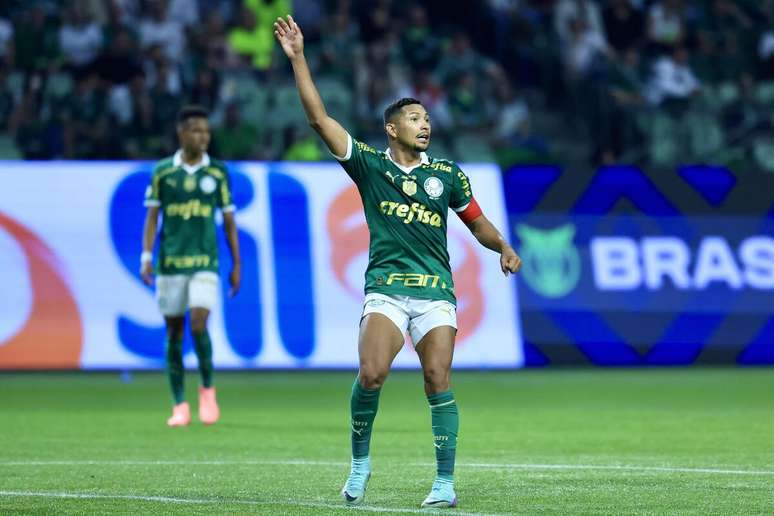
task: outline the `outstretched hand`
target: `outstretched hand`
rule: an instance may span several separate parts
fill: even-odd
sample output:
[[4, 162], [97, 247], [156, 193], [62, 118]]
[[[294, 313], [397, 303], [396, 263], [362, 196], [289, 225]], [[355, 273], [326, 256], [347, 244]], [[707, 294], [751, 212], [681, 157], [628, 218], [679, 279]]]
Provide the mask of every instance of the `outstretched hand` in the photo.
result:
[[286, 20], [282, 18], [278, 18], [274, 25], [274, 33], [283, 50], [289, 59], [293, 59], [303, 54], [303, 35], [297, 23], [293, 20], [292, 16], [288, 15]]
[[508, 276], [509, 273], [514, 273], [518, 272], [521, 267], [522, 263], [521, 259], [512, 248], [508, 248], [502, 252], [500, 259], [501, 269], [505, 276]]

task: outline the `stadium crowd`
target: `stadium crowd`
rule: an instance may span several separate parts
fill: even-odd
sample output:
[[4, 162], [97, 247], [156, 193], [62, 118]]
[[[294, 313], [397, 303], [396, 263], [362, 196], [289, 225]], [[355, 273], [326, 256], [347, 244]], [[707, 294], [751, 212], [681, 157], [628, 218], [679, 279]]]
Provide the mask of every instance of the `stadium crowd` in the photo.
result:
[[272, 21], [290, 11], [304, 30], [311, 66], [330, 111], [356, 136], [383, 147], [382, 108], [400, 95], [419, 98], [433, 116], [433, 152], [459, 159], [514, 161], [650, 162], [665, 165], [688, 159], [729, 164], [752, 163], [774, 170], [774, 142], [770, 138], [774, 100], [774, 0], [425, 0], [7, 0], [0, 5], [0, 157], [38, 159], [154, 159], [175, 151], [174, 119], [182, 104], [199, 103], [212, 112], [213, 152], [225, 159], [329, 159], [305, 123], [289, 68], [273, 39]]

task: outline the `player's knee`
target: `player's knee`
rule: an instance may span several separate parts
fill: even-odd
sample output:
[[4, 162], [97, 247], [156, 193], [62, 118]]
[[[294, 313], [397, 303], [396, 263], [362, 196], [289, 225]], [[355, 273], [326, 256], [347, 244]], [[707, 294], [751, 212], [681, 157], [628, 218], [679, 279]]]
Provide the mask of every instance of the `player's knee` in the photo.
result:
[[362, 388], [372, 390], [382, 388], [387, 376], [387, 371], [383, 371], [377, 368], [361, 366], [359, 374], [359, 381]]
[[167, 326], [167, 336], [169, 340], [177, 342], [183, 339], [184, 333], [184, 327], [182, 323], [178, 324], [172, 324]]
[[431, 366], [426, 366], [423, 372], [424, 374], [424, 379], [427, 389], [433, 392], [442, 392], [449, 389], [449, 372], [446, 368], [438, 366]]
[[206, 330], [206, 318], [200, 317], [192, 317], [190, 323], [191, 331], [194, 336], [203, 334]]

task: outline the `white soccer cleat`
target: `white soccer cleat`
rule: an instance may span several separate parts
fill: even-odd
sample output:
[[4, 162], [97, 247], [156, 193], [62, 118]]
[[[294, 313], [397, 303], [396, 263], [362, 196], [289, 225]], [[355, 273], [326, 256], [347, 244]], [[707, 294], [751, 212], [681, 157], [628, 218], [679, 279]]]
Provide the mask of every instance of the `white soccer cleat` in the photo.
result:
[[453, 483], [449, 481], [440, 479], [436, 479], [429, 494], [421, 504], [421, 508], [452, 508], [457, 506], [457, 498], [453, 488]]
[[352, 470], [341, 492], [343, 499], [348, 506], [355, 506], [363, 503], [368, 480], [370, 479], [370, 471], [364, 471]]

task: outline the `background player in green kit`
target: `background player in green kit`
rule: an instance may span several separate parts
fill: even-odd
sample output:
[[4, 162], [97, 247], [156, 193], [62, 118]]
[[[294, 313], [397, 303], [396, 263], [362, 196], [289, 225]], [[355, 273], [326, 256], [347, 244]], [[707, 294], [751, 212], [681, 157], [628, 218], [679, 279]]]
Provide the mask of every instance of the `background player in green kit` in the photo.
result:
[[222, 211], [225, 231], [232, 259], [232, 270], [230, 276], [231, 296], [238, 291], [241, 277], [238, 239], [228, 173], [224, 164], [211, 158], [206, 152], [210, 141], [210, 133], [206, 110], [196, 106], [189, 106], [182, 109], [178, 117], [177, 131], [181, 148], [172, 156], [158, 162], [154, 168], [150, 185], [146, 192], [145, 204], [147, 211], [142, 241], [141, 276], [148, 285], [152, 284], [152, 248], [156, 238], [158, 214], [161, 210], [163, 220], [157, 264], [159, 274], [156, 283], [156, 293], [159, 307], [165, 318], [167, 330], [166, 355], [169, 379], [174, 401], [173, 415], [166, 421], [169, 426], [185, 426], [191, 422], [190, 408], [184, 397], [184, 373], [182, 348], [185, 314], [190, 308], [190, 327], [201, 374], [201, 385], [199, 389], [199, 418], [206, 424], [214, 424], [220, 416], [213, 379], [212, 348], [207, 328], [207, 318], [219, 295], [218, 260], [216, 230], [214, 217], [216, 208]]
[[299, 94], [309, 122], [359, 188], [370, 233], [369, 262], [366, 273], [365, 300], [359, 338], [359, 374], [352, 388], [351, 407], [352, 464], [350, 474], [342, 491], [345, 502], [351, 505], [362, 503], [370, 473], [369, 443], [380, 392], [393, 360], [403, 345], [405, 330], [409, 331], [424, 372], [425, 390], [430, 407], [438, 474], [422, 507], [454, 507], [457, 502], [453, 484], [453, 476], [458, 427], [457, 405], [450, 389], [450, 374], [456, 330], [456, 303], [447, 247], [447, 216], [449, 207], [459, 215], [482, 245], [499, 253], [501, 270], [506, 274], [517, 272], [521, 264], [520, 258], [483, 214], [473, 196], [468, 178], [456, 164], [450, 161], [430, 158], [424, 151], [428, 148], [431, 131], [429, 116], [418, 100], [402, 98], [386, 109], [384, 121], [390, 147], [382, 153], [355, 140], [327, 113], [311, 77], [303, 52], [303, 36], [297, 24], [289, 17], [275, 22], [275, 35], [292, 64]]

